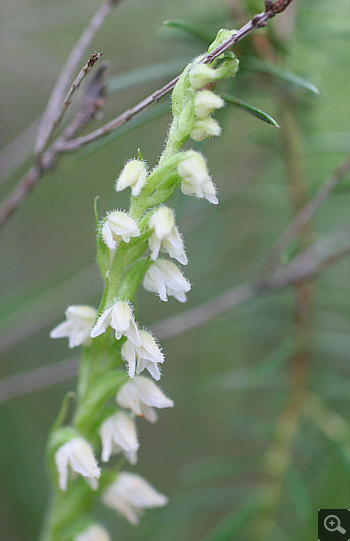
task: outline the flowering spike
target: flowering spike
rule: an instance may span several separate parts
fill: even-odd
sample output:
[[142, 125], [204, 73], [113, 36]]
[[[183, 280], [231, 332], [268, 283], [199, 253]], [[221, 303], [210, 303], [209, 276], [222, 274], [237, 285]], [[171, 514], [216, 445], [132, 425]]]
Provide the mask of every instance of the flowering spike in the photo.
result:
[[65, 491], [67, 489], [68, 475], [68, 465], [75, 472], [85, 477], [96, 479], [100, 478], [100, 470], [98, 466], [92, 450], [88, 442], [84, 439], [80, 437], [75, 437], [64, 444], [55, 452], [55, 461], [59, 475], [59, 483], [61, 490]]
[[139, 518], [144, 509], [161, 507], [167, 504], [168, 498], [154, 489], [145, 479], [138, 475], [123, 471], [118, 474], [116, 481], [107, 488], [102, 495], [102, 501], [108, 507], [115, 510], [126, 518], [131, 524], [136, 525], [139, 523]]
[[108, 214], [102, 228], [102, 238], [110, 250], [116, 249], [118, 243], [122, 240], [127, 243], [129, 242], [131, 237], [137, 237], [141, 234], [136, 223], [126, 212], [119, 211], [115, 211]]
[[144, 278], [143, 285], [146, 290], [157, 293], [161, 299], [166, 302], [168, 299], [168, 295], [172, 296], [181, 303], [186, 302], [187, 299], [186, 294], [191, 288], [190, 284], [183, 275], [177, 266], [173, 263], [164, 259], [159, 259], [150, 266]]
[[123, 453], [131, 464], [136, 464], [137, 460], [137, 451], [139, 447], [136, 430], [136, 426], [134, 421], [129, 414], [119, 411], [107, 418], [102, 424], [99, 432], [102, 443], [102, 459], [104, 462], [108, 462], [112, 454]]
[[153, 232], [148, 242], [151, 253], [151, 259], [156, 260], [160, 251], [166, 253], [171, 257], [176, 259], [181, 264], [186, 265], [188, 261], [184, 249], [183, 241], [179, 232], [175, 224], [175, 219], [173, 211], [167, 207], [164, 206], [157, 209], [151, 217], [149, 224], [150, 228]]
[[116, 182], [115, 188], [117, 192], [121, 191], [128, 187], [131, 187], [132, 195], [137, 196], [140, 194], [141, 190], [144, 185], [146, 181], [147, 175], [147, 170], [145, 162], [138, 160], [132, 160], [127, 162], [119, 176]]
[[140, 330], [139, 332], [141, 344], [137, 345], [128, 339], [123, 346], [121, 351], [123, 359], [128, 363], [128, 373], [131, 378], [135, 378], [135, 373], [137, 374], [141, 373], [146, 368], [155, 380], [159, 380], [161, 375], [158, 365], [164, 363], [164, 357], [160, 349], [152, 335], [148, 331]]
[[143, 376], [136, 376], [133, 380], [126, 382], [120, 389], [117, 394], [116, 399], [117, 403], [123, 408], [130, 409], [138, 416], [144, 416], [149, 422], [154, 423], [157, 419], [157, 415], [153, 408], [166, 408], [174, 406], [174, 402], [163, 393], [153, 381]]
[[66, 321], [63, 322], [54, 328], [50, 333], [50, 337], [54, 339], [58, 338], [67, 337], [69, 338], [69, 347], [72, 348], [82, 345], [87, 346], [91, 345], [90, 332], [96, 317], [97, 313], [96, 309], [89, 306], [81, 305], [74, 305], [67, 308], [65, 312]]
[[215, 187], [210, 178], [204, 157], [199, 152], [194, 152], [191, 156], [180, 163], [178, 167], [178, 173], [182, 179], [181, 188], [182, 191], [185, 195], [194, 196], [198, 198], [204, 198], [214, 204], [218, 204]]

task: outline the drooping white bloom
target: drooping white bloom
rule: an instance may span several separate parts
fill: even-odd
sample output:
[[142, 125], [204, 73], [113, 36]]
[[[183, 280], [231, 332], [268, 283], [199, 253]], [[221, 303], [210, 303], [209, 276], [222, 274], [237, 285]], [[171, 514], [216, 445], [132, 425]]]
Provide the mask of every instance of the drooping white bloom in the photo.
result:
[[137, 237], [141, 234], [135, 221], [125, 212], [116, 210], [108, 214], [105, 222], [102, 228], [102, 236], [105, 243], [109, 249], [114, 250], [119, 242], [122, 240], [127, 243], [129, 242], [131, 237]]
[[175, 224], [175, 217], [173, 211], [164, 205], [154, 212], [150, 219], [149, 226], [153, 232], [148, 242], [151, 253], [151, 259], [155, 261], [158, 257], [160, 251], [166, 253], [171, 257], [177, 260], [181, 264], [186, 265], [188, 261], [184, 249], [183, 241], [179, 232]]
[[50, 333], [50, 337], [55, 339], [56, 338], [69, 337], [69, 347], [72, 348], [81, 345], [87, 346], [91, 344], [90, 333], [97, 314], [97, 310], [89, 306], [81, 305], [74, 305], [67, 308], [65, 312], [66, 321], [63, 322], [54, 328]]
[[147, 175], [147, 170], [146, 165], [143, 161], [137, 160], [132, 160], [127, 162], [119, 176], [116, 182], [116, 186], [115, 187], [117, 192], [121, 191], [128, 187], [131, 187], [132, 195], [135, 196], [139, 195], [140, 192], [146, 181]]
[[124, 335], [136, 344], [140, 343], [139, 331], [135, 322], [132, 308], [128, 302], [120, 300], [117, 300], [112, 306], [108, 308], [101, 314], [91, 332], [91, 337], [94, 338], [105, 332], [108, 326], [111, 326], [115, 331], [115, 336], [118, 341], [122, 335]]
[[137, 451], [139, 447], [139, 443], [137, 437], [135, 421], [130, 415], [122, 411], [118, 411], [113, 415], [107, 418], [102, 424], [99, 431], [102, 443], [102, 459], [104, 462], [108, 462], [112, 454], [116, 454], [122, 452], [131, 464], [136, 464], [137, 460]]
[[134, 378], [135, 374], [139, 374], [146, 368], [155, 380], [159, 380], [161, 375], [158, 364], [164, 363], [164, 357], [160, 349], [152, 335], [148, 332], [143, 330], [139, 330], [140, 342], [140, 346], [128, 339], [122, 347], [121, 351], [123, 359], [128, 363], [128, 371], [129, 377]]
[[199, 142], [209, 137], [215, 136], [219, 136], [221, 133], [221, 126], [216, 120], [209, 116], [205, 118], [199, 118], [195, 120], [192, 130], [190, 135], [193, 140]]
[[194, 89], [198, 89], [214, 81], [216, 77], [216, 73], [214, 69], [205, 64], [196, 64], [189, 72], [189, 77], [191, 85]]
[[107, 531], [104, 527], [98, 524], [92, 524], [83, 531], [77, 535], [74, 539], [74, 541], [111, 541], [111, 537]]
[[100, 470], [94, 455], [92, 449], [87, 441], [81, 437], [75, 437], [64, 444], [55, 452], [55, 461], [59, 475], [59, 485], [62, 490], [66, 490], [68, 479], [68, 467], [72, 468], [72, 471], [82, 475], [82, 476], [96, 480], [100, 477]]
[[183, 275], [177, 266], [172, 262], [162, 259], [157, 259], [149, 268], [144, 277], [143, 285], [146, 290], [157, 293], [161, 299], [161, 300], [166, 302], [168, 299], [168, 295], [172, 296], [181, 303], [186, 302], [187, 299], [186, 294], [191, 288], [190, 284]]
[[143, 376], [136, 376], [134, 379], [127, 382], [121, 387], [116, 396], [116, 401], [121, 407], [132, 410], [132, 412], [139, 416], [144, 416], [148, 421], [152, 423], [156, 422], [158, 417], [157, 414], [153, 408], [166, 408], [174, 406], [174, 402], [163, 393], [153, 381]]
[[217, 204], [218, 202], [216, 195], [216, 189], [209, 175], [205, 159], [200, 153], [194, 152], [192, 155], [181, 162], [178, 167], [178, 173], [182, 179], [181, 186], [181, 190], [185, 195], [194, 196], [198, 198], [204, 198], [213, 204]]
[[102, 501], [108, 507], [115, 510], [126, 518], [131, 524], [136, 525], [139, 523], [139, 518], [144, 509], [161, 507], [167, 504], [169, 498], [155, 490], [153, 486], [144, 479], [138, 475], [122, 471], [124, 472], [120, 472], [115, 482], [106, 489], [102, 495]]
[[223, 99], [218, 95], [211, 91], [207, 90], [203, 90], [196, 93], [195, 102], [195, 113], [196, 117], [202, 119], [208, 117], [211, 113], [217, 109], [224, 107], [225, 103]]

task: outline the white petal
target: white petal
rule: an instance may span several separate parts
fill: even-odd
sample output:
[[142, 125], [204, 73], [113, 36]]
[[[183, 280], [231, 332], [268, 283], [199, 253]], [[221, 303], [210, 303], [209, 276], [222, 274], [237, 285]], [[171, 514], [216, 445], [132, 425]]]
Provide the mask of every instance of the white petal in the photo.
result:
[[118, 476], [116, 483], [118, 483], [118, 488], [121, 495], [133, 506], [142, 509], [158, 507], [164, 506], [168, 502], [168, 498], [154, 489], [154, 487], [144, 479], [141, 476], [127, 472], [121, 472]]
[[77, 535], [74, 539], [74, 541], [112, 541], [106, 529], [98, 524], [92, 524], [82, 532]]
[[102, 228], [102, 237], [105, 243], [110, 250], [114, 250], [115, 249], [117, 244], [113, 237], [112, 230], [107, 218]]
[[158, 408], [165, 408], [174, 406], [174, 402], [165, 395], [153, 381], [147, 378], [142, 376], [137, 376], [133, 382], [137, 390], [139, 397], [144, 404]]
[[164, 357], [162, 353], [153, 336], [147, 331], [140, 330], [141, 345], [138, 349], [138, 355], [144, 359], [151, 361], [155, 363], [164, 363]]
[[110, 307], [101, 314], [92, 330], [90, 334], [91, 338], [94, 338], [104, 333], [109, 325], [110, 325], [111, 320], [111, 316], [112, 308], [114, 307]]
[[127, 340], [122, 347], [121, 351], [122, 357], [127, 363], [128, 365], [128, 373], [129, 377], [133, 378], [135, 376], [136, 360], [136, 347], [134, 343], [130, 340], [128, 338]]
[[195, 102], [195, 115], [199, 118], [204, 118], [211, 114], [211, 113], [217, 109], [224, 107], [225, 103], [223, 99], [215, 93], [208, 90], [204, 90], [196, 93]]

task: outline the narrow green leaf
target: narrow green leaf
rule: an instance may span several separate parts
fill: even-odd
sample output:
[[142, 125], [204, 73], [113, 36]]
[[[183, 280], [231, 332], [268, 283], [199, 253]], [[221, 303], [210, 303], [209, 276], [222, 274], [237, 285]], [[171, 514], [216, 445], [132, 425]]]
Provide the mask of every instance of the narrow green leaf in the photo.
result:
[[191, 37], [193, 37], [208, 45], [215, 39], [215, 34], [207, 31], [200, 25], [186, 21], [179, 20], [177, 21], [164, 21], [164, 26], [176, 29], [187, 34]]
[[319, 89], [310, 81], [294, 73], [275, 66], [273, 66], [255, 58], [246, 59], [246, 67], [254, 71], [268, 75], [270, 75], [289, 85], [301, 88], [310, 92], [318, 96], [320, 93]]
[[203, 541], [233, 541], [238, 533], [241, 532], [256, 514], [260, 507], [256, 498], [252, 497], [242, 503], [218, 524], [210, 534], [203, 539]]
[[300, 522], [305, 520], [312, 515], [313, 510], [313, 506], [308, 493], [307, 487], [302, 477], [297, 469], [293, 467], [288, 473], [286, 477], [286, 487], [293, 505], [295, 509], [298, 520]]
[[225, 93], [221, 95], [225, 101], [233, 105], [235, 105], [243, 109], [252, 115], [261, 120], [265, 122], [278, 128], [280, 127], [279, 125], [271, 116], [259, 109], [234, 96]]

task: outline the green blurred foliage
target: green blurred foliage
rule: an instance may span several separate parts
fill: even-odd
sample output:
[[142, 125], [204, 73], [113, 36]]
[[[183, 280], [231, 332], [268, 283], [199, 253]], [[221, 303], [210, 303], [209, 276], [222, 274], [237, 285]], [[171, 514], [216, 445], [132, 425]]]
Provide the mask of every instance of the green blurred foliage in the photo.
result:
[[[167, 508], [148, 512], [137, 530], [103, 508], [97, 511], [116, 539], [164, 541], [238, 541], [249, 538], [249, 527], [255, 512], [254, 498], [260, 486], [263, 459], [271, 441], [274, 423], [284, 403], [288, 385], [288, 364], [293, 346], [294, 296], [291, 289], [260, 298], [225, 314], [202, 327], [163, 342], [167, 358], [161, 385], [176, 402], [176, 409], [163, 412], [156, 426], [139, 423], [141, 450], [137, 470], [171, 498]], [[5, 229], [2, 245], [2, 286], [4, 293], [2, 312], [2, 377], [53, 364], [70, 356], [64, 341], [51, 342], [48, 330], [60, 320], [67, 304], [98, 303], [102, 290], [95, 259], [93, 200], [99, 194], [99, 211], [127, 207], [127, 194], [115, 194], [112, 184], [126, 159], [137, 154], [138, 146], [151, 166], [160, 152], [169, 120], [166, 100], [133, 123], [106, 140], [61, 159], [57, 168], [46, 175], [30, 198]], [[178, 222], [183, 231], [190, 262], [186, 272], [193, 285], [188, 305], [193, 306], [253, 277], [271, 245], [293, 215], [286, 183], [281, 131], [230, 105], [217, 116], [223, 126], [223, 137], [202, 146], [219, 191], [219, 207], [178, 194], [174, 199]], [[349, 69], [349, 8], [347, 0], [333, 2], [310, 0], [296, 3], [295, 28], [289, 34], [290, 16], [287, 12], [274, 20], [272, 27], [263, 30], [284, 59], [279, 76], [264, 69], [250, 38], [237, 46], [242, 68], [234, 82], [223, 85], [221, 89], [271, 115], [281, 126], [284, 108], [292, 104], [302, 135], [308, 193], [312, 195], [349, 149]], [[136, 102], [178, 71], [186, 61], [205, 49], [204, 40], [220, 27], [235, 24], [235, 1], [185, 0], [124, 0], [98, 33], [90, 49], [102, 50], [109, 64], [109, 94], [100, 124]], [[6, 193], [28, 167], [35, 125], [19, 139], [15, 139], [40, 116], [61, 67], [78, 36], [96, 8], [97, 1], [7, 0], [3, 7], [2, 66], [2, 107], [4, 171], [10, 172], [2, 185]], [[73, 379], [15, 398], [2, 406], [1, 424], [3, 444], [1, 448], [3, 530], [6, 541], [36, 540], [48, 497], [44, 461], [44, 449], [47, 432], [57, 413], [64, 393], [74, 387]], [[316, 514], [318, 507], [348, 507], [350, 474], [349, 457], [306, 418], [302, 419], [278, 506], [275, 511], [276, 539], [308, 541], [316, 537]], [[348, 258], [325, 272], [314, 285], [308, 388], [344, 418], [348, 414], [350, 265]], [[342, 225], [348, 217], [350, 186], [347, 178], [312, 219], [313, 235], [316, 239]], [[185, 309], [174, 302], [165, 305], [143, 290], [138, 297], [139, 319], [147, 325]], [[280, 76], [287, 71], [320, 88], [318, 97], [291, 78]], [[246, 17], [263, 2], [242, 2]], [[178, 21], [164, 27], [163, 21]]]

